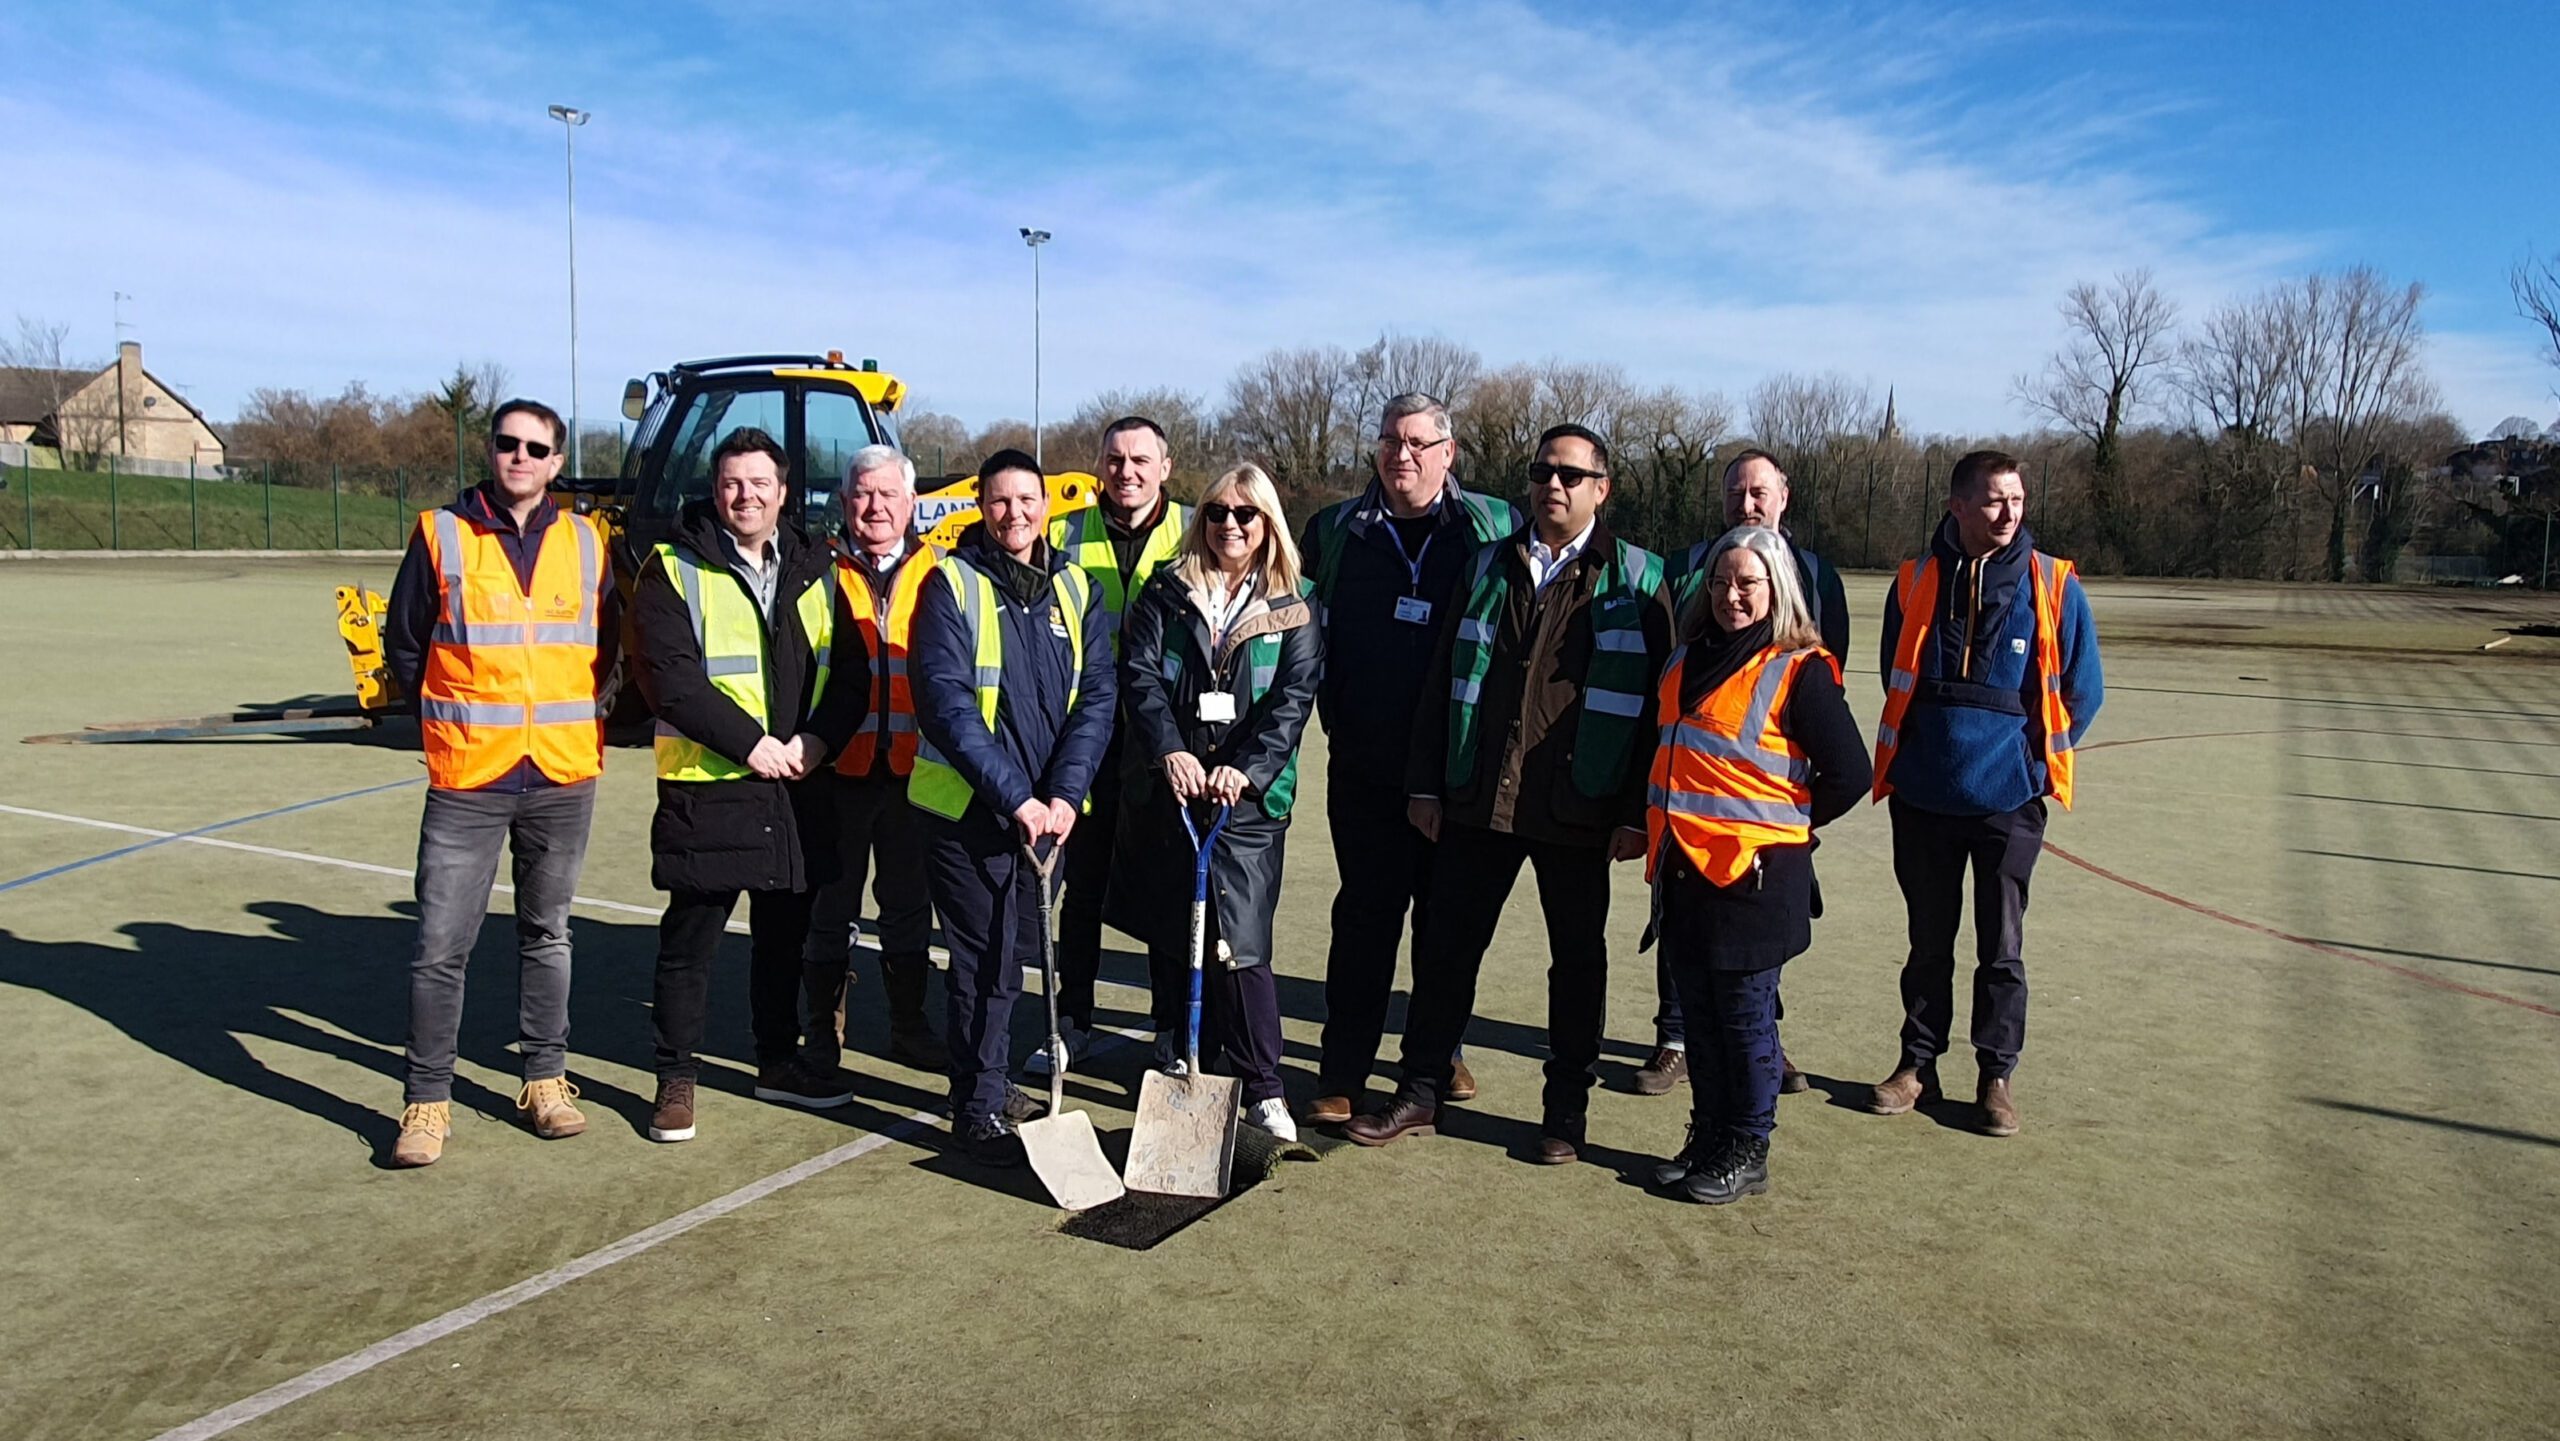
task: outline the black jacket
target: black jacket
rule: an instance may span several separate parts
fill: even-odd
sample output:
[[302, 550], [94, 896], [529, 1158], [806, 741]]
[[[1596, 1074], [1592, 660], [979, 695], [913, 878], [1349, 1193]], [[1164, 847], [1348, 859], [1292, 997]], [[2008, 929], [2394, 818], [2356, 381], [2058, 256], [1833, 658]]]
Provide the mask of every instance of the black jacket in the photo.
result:
[[[1806, 844], [1765, 847], [1757, 853], [1760, 870], [1722, 888], [1701, 877], [1676, 846], [1662, 862], [1657, 899], [1657, 933], [1668, 961], [1713, 969], [1754, 970], [1776, 965], [1810, 948], [1810, 922], [1821, 913], [1812, 857], [1819, 838]], [[1866, 741], [1846, 703], [1841, 684], [1829, 666], [1808, 662], [1799, 673], [1779, 720], [1780, 729], [1804, 751], [1812, 764], [1813, 825], [1817, 830], [1855, 807], [1873, 780]]]
[[[813, 733], [823, 747], [806, 780], [785, 783], [751, 776], [716, 782], [662, 781], [652, 827], [653, 885], [669, 891], [807, 890], [834, 878], [833, 816], [824, 767], [857, 728], [870, 691], [869, 661], [841, 589], [832, 582], [832, 554], [786, 520], [775, 537], [780, 551], [776, 617], [765, 617], [768, 699], [778, 740]], [[645, 557], [633, 596], [635, 675], [659, 722], [741, 765], [767, 729], [714, 687], [704, 667], [691, 612], [654, 551]], [[708, 501], [687, 503], [666, 543], [691, 552], [714, 571], [709, 583], [732, 585], [755, 601], [731, 567]], [[813, 582], [826, 584], [834, 616], [829, 681], [823, 695], [811, 696], [817, 658], [792, 601]]]
[[1111, 615], [1096, 584], [1082, 622], [1083, 669], [1076, 671], [1065, 618], [1058, 616], [1055, 577], [1072, 566], [1063, 553], [1043, 542], [1033, 547], [1031, 565], [1013, 559], [988, 539], [983, 521], [964, 530], [950, 556], [988, 575], [996, 587], [1004, 678], [992, 729], [978, 706], [975, 657], [965, 619], [949, 583], [925, 585], [910, 638], [909, 666], [921, 739], [941, 753], [972, 789], [964, 824], [1011, 829], [1014, 813], [1026, 800], [1064, 801], [1081, 805], [1098, 783], [1111, 783], [1099, 773], [1111, 732], [1118, 694]]
[[[1643, 826], [1651, 726], [1640, 725], [1615, 792], [1605, 797], [1586, 796], [1575, 782], [1573, 762], [1595, 643], [1590, 616], [1604, 568], [1615, 559], [1616, 540], [1605, 520], [1599, 520], [1581, 552], [1543, 590], [1532, 586], [1527, 557], [1533, 532], [1525, 527], [1503, 542], [1495, 571], [1508, 582], [1489, 669], [1480, 689], [1475, 769], [1453, 785], [1447, 779], [1449, 701], [1455, 634], [1467, 597], [1453, 593], [1439, 622], [1436, 646], [1411, 727], [1407, 794], [1440, 798], [1445, 820], [1551, 843], [1604, 846], [1615, 828]], [[1645, 692], [1667, 661], [1674, 629], [1667, 588], [1636, 597], [1646, 646]]]
[[[1186, 943], [1194, 853], [1160, 763], [1165, 755], [1188, 751], [1208, 770], [1230, 765], [1244, 773], [1248, 784], [1213, 853], [1210, 898], [1235, 967], [1269, 964], [1273, 954], [1273, 919], [1282, 877], [1287, 818], [1268, 815], [1263, 798], [1296, 755], [1314, 705], [1323, 659], [1322, 614], [1314, 602], [1296, 595], [1262, 595], [1227, 638], [1207, 675], [1198, 659], [1209, 654], [1208, 624], [1170, 564], [1160, 568], [1129, 607], [1123, 659], [1128, 688], [1122, 698], [1128, 721], [1123, 797], [1106, 919], [1134, 936], [1179, 944]], [[1272, 632], [1282, 637], [1274, 680], [1260, 701], [1243, 705], [1250, 681], [1244, 670], [1244, 642]], [[1234, 694], [1243, 709], [1232, 724], [1199, 720], [1199, 696], [1212, 689]], [[1178, 674], [1168, 679], [1167, 654], [1183, 657]]]
[[[1327, 766], [1331, 779], [1397, 790], [1404, 786], [1411, 728], [1441, 622], [1450, 607], [1464, 603], [1455, 590], [1479, 545], [1453, 476], [1421, 544], [1418, 581], [1402, 552], [1379, 485], [1311, 516], [1300, 539], [1301, 561], [1312, 576], [1328, 529], [1346, 525], [1341, 559], [1330, 593], [1316, 595], [1325, 619], [1325, 665], [1317, 700], [1328, 743]], [[1397, 619], [1398, 601], [1410, 598], [1429, 606], [1429, 614], [1418, 622]]]

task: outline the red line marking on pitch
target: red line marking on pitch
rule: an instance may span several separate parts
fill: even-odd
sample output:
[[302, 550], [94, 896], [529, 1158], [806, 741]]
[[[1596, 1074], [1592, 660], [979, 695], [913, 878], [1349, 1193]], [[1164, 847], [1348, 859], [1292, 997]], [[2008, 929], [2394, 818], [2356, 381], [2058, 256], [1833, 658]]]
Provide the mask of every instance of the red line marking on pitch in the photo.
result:
[[[2246, 930], [2329, 956], [2349, 960], [2416, 983], [2560, 1019], [2560, 1009], [2506, 993], [2465, 984], [2272, 927], [2195, 902], [2115, 872], [2047, 841], [2043, 849], [2067, 862], [2101, 878], [2176, 907]], [[2294, 727], [2279, 729], [2139, 737], [2079, 747], [2083, 751], [2161, 741], [2242, 737], [2322, 732], [2338, 729], [2327, 727]]]

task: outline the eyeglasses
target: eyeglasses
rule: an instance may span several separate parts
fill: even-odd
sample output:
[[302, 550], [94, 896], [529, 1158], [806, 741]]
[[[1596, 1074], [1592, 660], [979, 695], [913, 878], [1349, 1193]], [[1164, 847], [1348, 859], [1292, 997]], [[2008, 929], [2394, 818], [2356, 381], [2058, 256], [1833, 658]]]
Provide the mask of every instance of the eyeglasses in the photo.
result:
[[1607, 478], [1607, 472], [1535, 461], [1528, 468], [1528, 478], [1533, 485], [1555, 481], [1570, 491], [1590, 480]]
[[1201, 506], [1201, 512], [1205, 522], [1210, 525], [1222, 525], [1231, 521], [1240, 529], [1248, 529], [1261, 520], [1262, 514], [1257, 507], [1249, 505], [1230, 505], [1218, 503], [1212, 503]]
[[1409, 453], [1417, 458], [1440, 445], [1451, 443], [1452, 437], [1442, 437], [1427, 441], [1417, 441], [1395, 436], [1380, 436], [1377, 443], [1381, 453], [1391, 456]]
[[495, 452], [504, 455], [513, 455], [520, 449], [532, 460], [538, 461], [550, 458], [558, 450], [555, 446], [538, 441], [526, 440], [510, 434], [499, 433], [491, 436], [490, 445]]

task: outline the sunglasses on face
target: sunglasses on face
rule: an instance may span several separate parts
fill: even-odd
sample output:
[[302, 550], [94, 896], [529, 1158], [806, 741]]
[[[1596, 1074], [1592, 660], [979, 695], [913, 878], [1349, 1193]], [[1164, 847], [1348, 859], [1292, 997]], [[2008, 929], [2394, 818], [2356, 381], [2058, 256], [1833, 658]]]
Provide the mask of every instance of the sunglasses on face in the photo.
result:
[[500, 455], [513, 455], [520, 449], [531, 459], [537, 461], [549, 458], [556, 453], [556, 447], [543, 442], [523, 439], [513, 435], [500, 433], [492, 436], [490, 442], [492, 449]]
[[1528, 467], [1528, 477], [1532, 484], [1543, 484], [1552, 481], [1569, 490], [1579, 487], [1586, 481], [1606, 477], [1606, 472], [1535, 461]]
[[1202, 506], [1202, 516], [1209, 525], [1222, 525], [1231, 521], [1240, 529], [1249, 529], [1261, 519], [1261, 512], [1254, 506], [1212, 503]]

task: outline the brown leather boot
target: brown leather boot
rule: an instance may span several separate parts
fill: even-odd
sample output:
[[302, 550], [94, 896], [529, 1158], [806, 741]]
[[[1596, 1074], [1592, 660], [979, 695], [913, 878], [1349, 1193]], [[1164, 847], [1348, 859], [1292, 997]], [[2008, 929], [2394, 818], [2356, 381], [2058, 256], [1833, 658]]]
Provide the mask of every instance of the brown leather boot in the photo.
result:
[[1474, 1100], [1478, 1092], [1477, 1083], [1462, 1056], [1454, 1059], [1452, 1077], [1445, 1094], [1446, 1101], [1463, 1103]]
[[1301, 1115], [1306, 1124], [1316, 1126], [1335, 1126], [1347, 1124], [1353, 1117], [1354, 1099], [1346, 1094], [1329, 1094], [1315, 1098]]
[[1684, 1048], [1660, 1047], [1635, 1075], [1635, 1091], [1641, 1095], [1665, 1095], [1688, 1077], [1688, 1063]]
[[1408, 1135], [1435, 1135], [1439, 1113], [1436, 1108], [1421, 1101], [1398, 1095], [1384, 1110], [1355, 1117], [1345, 1127], [1345, 1134], [1355, 1142], [1368, 1146], [1382, 1146]]
[[1938, 1099], [1941, 1093], [1934, 1063], [1922, 1065], [1904, 1064], [1885, 1081], [1874, 1086], [1868, 1109], [1879, 1115], [1897, 1115], [1911, 1111], [1921, 1101]]
[[2005, 1077], [1986, 1077], [1981, 1080], [1978, 1093], [1978, 1103], [1983, 1113], [1983, 1129], [1985, 1134], [1996, 1137], [2014, 1136], [2020, 1129], [2019, 1114], [2012, 1097], [2009, 1080]]

